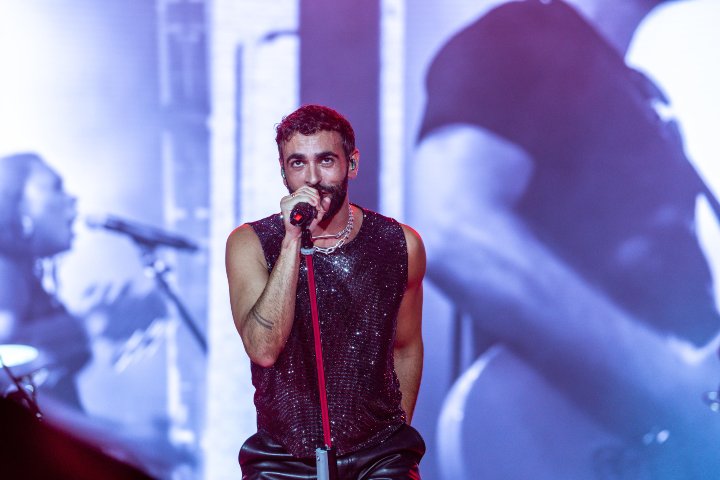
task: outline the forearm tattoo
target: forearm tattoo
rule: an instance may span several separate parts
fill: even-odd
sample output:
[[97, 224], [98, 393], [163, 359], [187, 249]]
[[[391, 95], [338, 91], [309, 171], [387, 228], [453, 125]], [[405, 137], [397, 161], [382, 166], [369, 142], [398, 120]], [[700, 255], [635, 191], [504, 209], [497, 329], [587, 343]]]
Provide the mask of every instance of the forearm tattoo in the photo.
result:
[[254, 305], [250, 312], [255, 321], [261, 326], [269, 330], [273, 329], [274, 322], [270, 321], [259, 314], [255, 306]]

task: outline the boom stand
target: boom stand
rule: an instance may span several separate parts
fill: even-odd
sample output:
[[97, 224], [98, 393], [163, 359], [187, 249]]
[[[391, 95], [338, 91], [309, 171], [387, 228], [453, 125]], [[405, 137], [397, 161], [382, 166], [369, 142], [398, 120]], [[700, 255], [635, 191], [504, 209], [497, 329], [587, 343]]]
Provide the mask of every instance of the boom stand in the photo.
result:
[[310, 231], [305, 227], [302, 232], [300, 253], [305, 257], [307, 269], [308, 288], [309, 292], [313, 330], [319, 393], [324, 439], [325, 445], [316, 449], [317, 480], [338, 480], [337, 464], [335, 450], [332, 446], [327, 398], [322, 352], [319, 321], [313, 265], [313, 258], [314, 248]]

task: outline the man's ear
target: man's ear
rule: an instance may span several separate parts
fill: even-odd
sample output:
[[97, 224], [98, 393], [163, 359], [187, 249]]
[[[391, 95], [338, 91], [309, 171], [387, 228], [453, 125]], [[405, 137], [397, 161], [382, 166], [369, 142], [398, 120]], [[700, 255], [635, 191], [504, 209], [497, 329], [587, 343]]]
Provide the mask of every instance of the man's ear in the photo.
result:
[[348, 173], [350, 178], [355, 178], [359, 171], [359, 166], [360, 156], [359, 152], [356, 148], [355, 151], [350, 155], [349, 160], [349, 171]]
[[280, 171], [283, 182], [286, 187], [288, 186], [285, 172], [284, 167], [282, 163], [282, 160], [280, 160]]

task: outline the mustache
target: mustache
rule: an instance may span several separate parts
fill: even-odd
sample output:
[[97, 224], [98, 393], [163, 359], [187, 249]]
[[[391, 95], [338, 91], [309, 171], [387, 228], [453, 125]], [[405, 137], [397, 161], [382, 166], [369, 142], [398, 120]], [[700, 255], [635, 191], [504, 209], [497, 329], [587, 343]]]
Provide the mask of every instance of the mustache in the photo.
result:
[[311, 185], [311, 187], [315, 189], [319, 192], [322, 193], [335, 194], [340, 192], [342, 187], [338, 186], [328, 186], [322, 185], [318, 183], [319, 184]]

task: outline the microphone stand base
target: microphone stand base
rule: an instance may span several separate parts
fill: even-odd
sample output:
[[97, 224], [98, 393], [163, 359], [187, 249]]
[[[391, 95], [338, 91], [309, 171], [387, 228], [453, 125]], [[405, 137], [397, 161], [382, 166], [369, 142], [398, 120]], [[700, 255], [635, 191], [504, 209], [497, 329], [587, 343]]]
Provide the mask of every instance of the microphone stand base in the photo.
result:
[[339, 480], [337, 468], [337, 463], [335, 450], [334, 448], [320, 447], [316, 449], [316, 455], [317, 477], [318, 480]]

